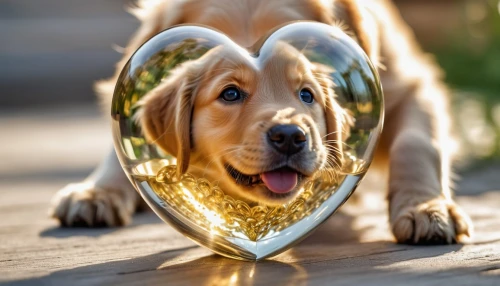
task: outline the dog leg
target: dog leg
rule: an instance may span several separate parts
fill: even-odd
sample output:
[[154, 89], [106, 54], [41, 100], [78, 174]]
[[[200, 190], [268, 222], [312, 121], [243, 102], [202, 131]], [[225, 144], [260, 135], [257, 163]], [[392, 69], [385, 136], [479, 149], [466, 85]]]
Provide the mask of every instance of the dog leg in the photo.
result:
[[[130, 222], [132, 215], [138, 207], [142, 209], [147, 206], [135, 190], [124, 173], [113, 150], [100, 164], [88, 178], [80, 183], [70, 184], [61, 190], [55, 195], [50, 213], [53, 217], [58, 219], [63, 226], [114, 226], [125, 225]], [[116, 72], [112, 78], [98, 82], [95, 87], [106, 114], [110, 111], [113, 91], [117, 80], [123, 67], [135, 51], [148, 39], [167, 27], [176, 24], [178, 20], [176, 7], [169, 1], [157, 1], [151, 4], [141, 3], [141, 8], [136, 9], [137, 15], [142, 15], [141, 26], [127, 44], [123, 57], [117, 65]], [[168, 10], [168, 19], [163, 18]]]
[[112, 150], [110, 154], [105, 158], [89, 177], [82, 182], [68, 185], [62, 189], [54, 196], [50, 213], [51, 216], [59, 220], [62, 226], [87, 226], [91, 227], [106, 226], [121, 226], [129, 223], [133, 214], [142, 200], [135, 190], [123, 171], [114, 150]]
[[444, 91], [431, 82], [413, 92], [392, 112], [388, 114], [386, 136], [391, 136], [389, 154], [390, 158], [389, 189], [390, 220], [393, 233], [398, 242], [404, 243], [427, 244], [448, 244], [458, 242], [462, 242], [471, 235], [472, 225], [469, 218], [454, 202], [449, 185], [449, 171], [450, 167], [449, 150], [449, 137], [446, 114], [447, 109]]

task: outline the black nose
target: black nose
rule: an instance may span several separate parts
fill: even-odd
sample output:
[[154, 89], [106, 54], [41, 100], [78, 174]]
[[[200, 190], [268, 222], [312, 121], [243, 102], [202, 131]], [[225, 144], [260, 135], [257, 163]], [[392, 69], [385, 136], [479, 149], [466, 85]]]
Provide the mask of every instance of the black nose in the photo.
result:
[[283, 154], [290, 155], [297, 153], [303, 149], [306, 144], [307, 139], [304, 131], [299, 126], [291, 124], [286, 124], [284, 125], [277, 125], [271, 128], [268, 132], [268, 142], [278, 151]]

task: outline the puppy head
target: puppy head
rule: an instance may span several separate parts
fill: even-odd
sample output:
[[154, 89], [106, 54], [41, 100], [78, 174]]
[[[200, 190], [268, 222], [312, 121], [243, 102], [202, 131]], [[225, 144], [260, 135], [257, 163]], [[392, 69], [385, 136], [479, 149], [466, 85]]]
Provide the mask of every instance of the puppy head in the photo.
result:
[[147, 139], [177, 157], [179, 174], [189, 171], [195, 175], [218, 183], [226, 193], [240, 199], [276, 204], [283, 203], [295, 197], [305, 182], [326, 169], [340, 170], [342, 162], [342, 145], [345, 127], [344, 112], [335, 101], [330, 77], [331, 69], [320, 64], [310, 62], [296, 49], [285, 43], [278, 43], [266, 59], [259, 61], [249, 56], [246, 51], [241, 52], [231, 48], [220, 46], [213, 49], [200, 58], [183, 64], [172, 71], [169, 77], [146, 95], [140, 103], [141, 109], [136, 115]]

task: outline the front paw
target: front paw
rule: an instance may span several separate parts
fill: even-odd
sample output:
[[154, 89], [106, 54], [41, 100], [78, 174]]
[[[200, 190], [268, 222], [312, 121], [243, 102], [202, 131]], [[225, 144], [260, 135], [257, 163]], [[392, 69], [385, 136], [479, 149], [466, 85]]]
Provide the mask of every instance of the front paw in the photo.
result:
[[92, 184], [84, 183], [77, 183], [68, 185], [57, 193], [52, 200], [52, 206], [49, 213], [52, 217], [58, 219], [62, 226], [86, 226], [91, 227], [114, 226], [121, 226], [129, 223], [136, 206], [136, 194], [129, 194], [126, 190], [106, 188], [101, 188]]
[[392, 217], [391, 223], [393, 234], [399, 243], [418, 244], [444, 244], [461, 243], [469, 240], [472, 234], [472, 224], [470, 218], [452, 201], [441, 199], [436, 199], [413, 206], [404, 207]]

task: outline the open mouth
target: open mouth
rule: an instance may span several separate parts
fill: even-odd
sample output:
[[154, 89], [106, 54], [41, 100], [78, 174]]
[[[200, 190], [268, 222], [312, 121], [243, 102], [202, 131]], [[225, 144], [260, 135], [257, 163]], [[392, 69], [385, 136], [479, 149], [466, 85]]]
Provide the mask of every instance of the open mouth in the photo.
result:
[[247, 187], [251, 187], [259, 185], [264, 186], [271, 192], [278, 195], [285, 195], [291, 193], [300, 183], [303, 179], [304, 175], [298, 171], [289, 167], [283, 167], [267, 171], [259, 174], [251, 175], [244, 174], [228, 164], [225, 164], [225, 168], [229, 175], [234, 179], [237, 184]]

